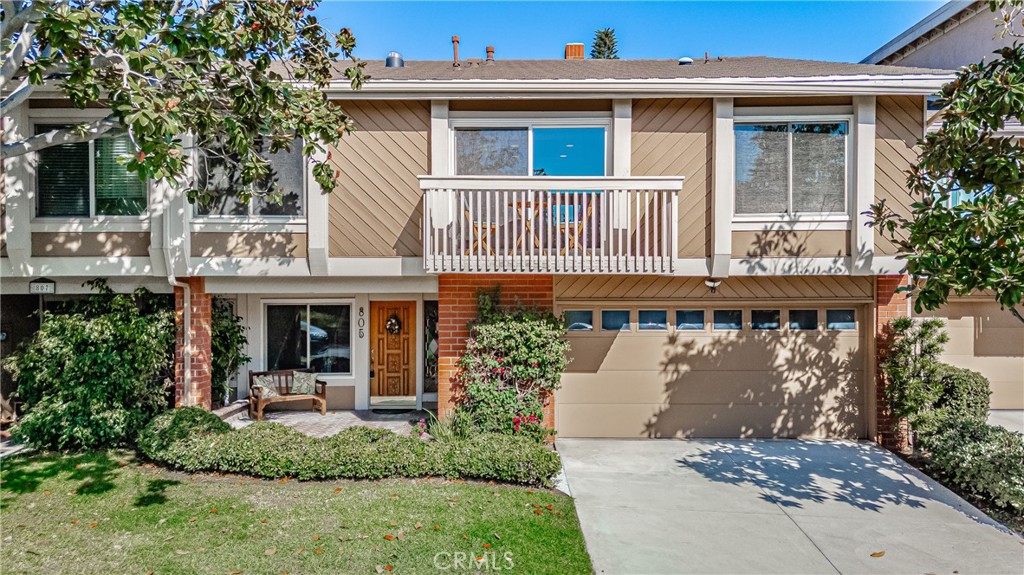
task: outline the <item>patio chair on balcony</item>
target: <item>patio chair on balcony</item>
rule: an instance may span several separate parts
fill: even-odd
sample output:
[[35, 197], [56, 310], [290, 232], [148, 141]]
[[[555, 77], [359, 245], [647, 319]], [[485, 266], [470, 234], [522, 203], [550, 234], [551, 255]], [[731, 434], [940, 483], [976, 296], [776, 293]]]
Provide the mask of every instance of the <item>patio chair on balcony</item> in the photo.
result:
[[600, 197], [598, 193], [589, 191], [583, 192], [572, 192], [572, 196], [577, 196], [575, 204], [570, 200], [564, 204], [552, 207], [552, 217], [558, 224], [558, 228], [565, 241], [560, 254], [565, 255], [571, 250], [579, 248], [585, 251], [588, 246], [584, 235], [591, 225], [595, 225], [594, 216], [594, 208]]
[[495, 252], [491, 245], [494, 240], [497, 229], [497, 223], [480, 217], [483, 214], [477, 214], [475, 217], [468, 204], [464, 203], [463, 208], [465, 217], [471, 229], [473, 240], [469, 248], [465, 251], [465, 255], [469, 256], [482, 247], [490, 255], [495, 255]]

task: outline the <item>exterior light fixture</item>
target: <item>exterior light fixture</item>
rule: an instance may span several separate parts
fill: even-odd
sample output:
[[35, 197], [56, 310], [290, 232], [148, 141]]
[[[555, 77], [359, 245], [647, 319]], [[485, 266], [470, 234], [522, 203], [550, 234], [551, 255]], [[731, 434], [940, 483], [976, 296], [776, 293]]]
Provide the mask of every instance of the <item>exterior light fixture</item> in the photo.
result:
[[710, 278], [704, 279], [704, 283], [709, 289], [712, 294], [717, 293], [717, 289], [721, 283], [721, 279]]

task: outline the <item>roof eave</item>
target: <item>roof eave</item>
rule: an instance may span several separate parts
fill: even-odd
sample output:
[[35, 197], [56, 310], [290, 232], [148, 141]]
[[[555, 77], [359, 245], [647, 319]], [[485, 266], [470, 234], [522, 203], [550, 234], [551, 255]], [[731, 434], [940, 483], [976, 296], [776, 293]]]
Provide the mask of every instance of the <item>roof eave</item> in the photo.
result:
[[602, 97], [709, 96], [749, 95], [930, 95], [955, 78], [953, 74], [936, 75], [791, 77], [785, 78], [731, 78], [620, 80], [371, 80], [358, 91], [352, 90], [348, 82], [332, 84], [327, 90], [332, 96], [343, 98], [393, 97], [402, 95], [458, 98], [485, 96], [539, 96], [562, 95]]

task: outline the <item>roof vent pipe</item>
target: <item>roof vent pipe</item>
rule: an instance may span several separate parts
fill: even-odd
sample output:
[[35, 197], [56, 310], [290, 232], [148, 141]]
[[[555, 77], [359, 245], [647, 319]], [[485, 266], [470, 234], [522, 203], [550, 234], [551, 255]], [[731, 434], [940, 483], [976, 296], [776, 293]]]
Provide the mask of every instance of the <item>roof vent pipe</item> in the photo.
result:
[[401, 53], [394, 51], [390, 51], [387, 56], [385, 62], [385, 66], [389, 68], [396, 68], [404, 67], [404, 60]]
[[494, 55], [495, 49], [493, 46], [487, 46], [486, 49], [486, 53], [487, 55], [486, 60], [490, 62], [495, 60], [494, 59]]
[[457, 67], [460, 66], [458, 50], [460, 40], [459, 36], [452, 36], [453, 52], [454, 53], [453, 66]]

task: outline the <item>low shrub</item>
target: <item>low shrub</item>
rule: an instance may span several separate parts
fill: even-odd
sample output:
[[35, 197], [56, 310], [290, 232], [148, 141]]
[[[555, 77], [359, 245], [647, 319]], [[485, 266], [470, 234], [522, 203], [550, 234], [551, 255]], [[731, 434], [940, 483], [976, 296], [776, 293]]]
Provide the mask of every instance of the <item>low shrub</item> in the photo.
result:
[[[454, 478], [469, 478], [528, 484], [548, 485], [561, 464], [556, 453], [528, 438], [493, 434], [479, 435], [442, 442], [430, 442], [414, 437], [395, 434], [389, 430], [360, 427], [349, 428], [333, 436], [322, 438], [310, 437], [278, 424], [258, 422], [239, 430], [218, 433], [216, 427], [197, 426], [187, 437], [175, 437], [164, 445], [155, 440], [140, 441], [140, 448], [147, 457], [172, 467], [188, 471], [212, 471], [244, 474], [269, 478], [290, 477], [303, 480], [439, 476]], [[153, 436], [172, 426], [165, 419], [153, 421], [154, 430], [147, 429], [143, 434]], [[162, 448], [149, 449], [157, 444]]]
[[966, 491], [1024, 515], [1024, 434], [974, 420], [949, 418], [941, 428], [920, 437], [920, 445], [927, 453], [927, 460], [929, 467]]
[[440, 419], [431, 413], [429, 421], [421, 420], [419, 426], [420, 431], [427, 433], [434, 439], [441, 442], [448, 442], [467, 439], [473, 435], [474, 422], [472, 416], [465, 410], [455, 410], [444, 419]]
[[936, 433], [944, 428], [961, 420], [986, 423], [989, 411], [991, 390], [989, 381], [980, 373], [940, 362], [935, 370], [933, 378], [937, 396], [929, 406], [909, 419], [918, 439], [918, 443], [928, 440], [923, 437]]
[[167, 450], [170, 445], [177, 441], [185, 439], [193, 435], [206, 435], [224, 433], [230, 430], [230, 426], [213, 413], [197, 407], [184, 407], [168, 411], [156, 416], [139, 434], [136, 439], [137, 448], [147, 457], [156, 460], [161, 458], [161, 454]]

